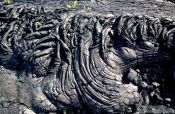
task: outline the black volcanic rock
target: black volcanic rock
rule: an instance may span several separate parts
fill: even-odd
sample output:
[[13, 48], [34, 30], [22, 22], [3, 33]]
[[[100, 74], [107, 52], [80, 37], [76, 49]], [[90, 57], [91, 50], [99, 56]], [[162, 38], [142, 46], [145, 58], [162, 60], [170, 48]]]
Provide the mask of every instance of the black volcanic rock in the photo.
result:
[[0, 11], [0, 84], [0, 114], [38, 114], [42, 113], [46, 114], [55, 113], [73, 113], [86, 114], [95, 113], [100, 114], [105, 113], [174, 113], [175, 108], [174, 71], [174, 53], [175, 24], [174, 3], [157, 0], [113, 0], [109, 1], [101, 0], [79, 0], [77, 8], [68, 9], [66, 6], [66, 1], [55, 1], [34, 0], [16, 1], [11, 5], [5, 5], [1, 2]]

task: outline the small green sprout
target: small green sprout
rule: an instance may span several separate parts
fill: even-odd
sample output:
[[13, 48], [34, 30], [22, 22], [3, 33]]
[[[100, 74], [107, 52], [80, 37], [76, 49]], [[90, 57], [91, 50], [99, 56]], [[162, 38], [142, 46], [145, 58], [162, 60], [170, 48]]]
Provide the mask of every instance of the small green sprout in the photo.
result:
[[93, 10], [92, 9], [90, 5], [85, 5], [84, 8], [84, 10], [89, 12], [89, 11]]
[[67, 1], [67, 8], [70, 9], [77, 9], [78, 7], [78, 0], [74, 0], [73, 3], [69, 3], [71, 2]]
[[13, 0], [4, 0], [4, 3], [9, 5], [13, 3]]
[[36, 22], [36, 24], [35, 24], [37, 28], [41, 28], [39, 27], [43, 26], [43, 22], [38, 22], [40, 21]]

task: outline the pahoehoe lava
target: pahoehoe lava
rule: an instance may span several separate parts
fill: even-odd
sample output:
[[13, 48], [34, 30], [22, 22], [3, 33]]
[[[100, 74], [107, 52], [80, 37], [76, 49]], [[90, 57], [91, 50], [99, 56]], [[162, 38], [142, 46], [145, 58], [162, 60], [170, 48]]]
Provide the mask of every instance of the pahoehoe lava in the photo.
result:
[[132, 76], [128, 79], [131, 83], [125, 83], [124, 78], [124, 74], [128, 69], [149, 64], [156, 62], [171, 60], [174, 55], [175, 22], [171, 19], [150, 17], [146, 16], [102, 14], [95, 12], [87, 12], [69, 13], [64, 9], [57, 9], [53, 11], [47, 11], [42, 7], [33, 7], [29, 8], [20, 6], [16, 7], [12, 7], [2, 6], [0, 9], [0, 61], [3, 66], [7, 68], [19, 71], [18, 77], [24, 77], [31, 76], [35, 78], [41, 78], [40, 82], [31, 83], [35, 86], [32, 91], [33, 103], [37, 110], [41, 110], [46, 112], [64, 109], [81, 109], [85, 107], [93, 112], [97, 113], [118, 111], [119, 112], [125, 112], [128, 107], [133, 107], [137, 104], [145, 101], [140, 94], [138, 87], [142, 85], [142, 81], [138, 81], [139, 77], [135, 76], [136, 79], [133, 81]]

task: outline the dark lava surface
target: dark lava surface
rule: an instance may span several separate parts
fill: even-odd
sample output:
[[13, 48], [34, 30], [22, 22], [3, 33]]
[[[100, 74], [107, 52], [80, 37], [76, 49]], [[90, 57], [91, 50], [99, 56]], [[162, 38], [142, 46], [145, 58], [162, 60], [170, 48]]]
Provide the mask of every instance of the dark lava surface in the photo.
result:
[[[127, 14], [142, 15], [146, 15], [158, 17], [160, 16], [163, 17], [175, 18], [175, 9], [174, 11], [175, 5], [173, 0], [168, 1], [162, 0], [79, 0], [78, 9], [78, 11], [83, 10], [84, 10], [84, 6], [86, 6], [88, 5], [92, 7], [92, 11], [94, 11], [102, 13], [106, 13], [123, 14]], [[20, 1], [16, 4], [27, 4], [25, 3], [31, 4], [42, 5], [51, 9], [63, 7], [64, 9], [66, 6], [66, 0], [34, 0], [19, 0]]]
[[[167, 63], [155, 63], [151, 65], [146, 66], [143, 68], [135, 68], [135, 70], [139, 70], [142, 78], [150, 88], [146, 89], [142, 93], [149, 91], [150, 96], [149, 97], [150, 101], [149, 105], [143, 105], [137, 106], [137, 110], [136, 113], [175, 113], [175, 88], [174, 90], [175, 84], [175, 70], [174, 61], [170, 61]], [[70, 10], [69, 13], [76, 12], [80, 12], [85, 11], [84, 6], [91, 6], [91, 12], [98, 12], [104, 14], [104, 15], [110, 13], [117, 15], [125, 14], [138, 15], [146, 15], [156, 17], [164, 17], [168, 18], [175, 19], [175, 5], [173, 0], [166, 1], [162, 0], [80, 0], [78, 6], [78, 10]], [[31, 107], [30, 100], [30, 94], [26, 93], [29, 85], [18, 80], [16, 76], [17, 72], [15, 71], [8, 70], [1, 66], [0, 69], [0, 114], [18, 114], [18, 109], [20, 105], [24, 109], [27, 107]], [[37, 5], [42, 6], [48, 10], [53, 10], [59, 8], [66, 8], [66, 0], [49, 0], [51, 1], [45, 0], [15, 0], [14, 5], [18, 6], [19, 5], [24, 5], [28, 7], [32, 7]], [[40, 113], [38, 114], [56, 114], [58, 113]], [[59, 112], [59, 114], [64, 112]], [[85, 112], [82, 114], [86, 114]], [[26, 113], [19, 113], [24, 114]]]

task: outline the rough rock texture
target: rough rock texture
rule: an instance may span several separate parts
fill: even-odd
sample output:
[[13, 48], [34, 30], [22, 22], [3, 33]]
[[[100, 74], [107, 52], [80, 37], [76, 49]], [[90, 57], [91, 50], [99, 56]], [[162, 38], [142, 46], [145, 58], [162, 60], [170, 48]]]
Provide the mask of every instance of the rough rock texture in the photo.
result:
[[[76, 113], [106, 113], [123, 112], [132, 113], [136, 112], [161, 113], [174, 113], [175, 100], [173, 87], [174, 79], [174, 50], [175, 26], [173, 10], [175, 5], [169, 2], [151, 1], [106, 1], [95, 1], [82, 1], [79, 5], [79, 10], [67, 11], [67, 9], [56, 9], [45, 5], [57, 6], [53, 2], [42, 4], [38, 7], [29, 3], [15, 3], [17, 6], [1, 6], [0, 17], [0, 29], [1, 35], [0, 46], [1, 74], [0, 80], [1, 86], [0, 98], [1, 108], [0, 113], [11, 114], [59, 113], [66, 112], [65, 110]], [[90, 4], [92, 8], [91, 12], [83, 11], [83, 5], [86, 3]], [[65, 7], [64, 1], [60, 6]]]
[[[86, 5], [90, 5], [92, 7], [93, 11], [104, 13], [108, 13], [123, 14], [143, 15], [146, 15], [158, 17], [160, 16], [161, 17], [175, 18], [175, 12], [174, 10], [175, 6], [172, 2], [165, 0], [80, 0], [79, 3], [79, 9], [77, 10], [84, 10], [84, 6]], [[23, 2], [19, 2], [21, 5], [24, 2], [26, 3], [30, 3], [32, 2], [32, 4], [39, 5], [46, 7], [47, 7], [50, 9], [52, 9], [60, 7], [66, 7], [66, 0], [54, 0], [50, 1], [44, 0], [35, 0], [36, 2], [33, 2], [34, 0], [22, 0]], [[18, 1], [20, 0], [16, 0]]]

